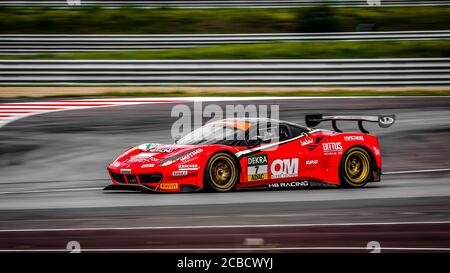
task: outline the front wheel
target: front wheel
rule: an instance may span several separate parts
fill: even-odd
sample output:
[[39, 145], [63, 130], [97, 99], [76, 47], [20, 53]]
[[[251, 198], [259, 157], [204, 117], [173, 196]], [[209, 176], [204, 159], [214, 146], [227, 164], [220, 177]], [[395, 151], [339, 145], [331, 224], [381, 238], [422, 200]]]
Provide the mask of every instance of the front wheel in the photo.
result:
[[351, 188], [359, 188], [365, 186], [369, 180], [371, 176], [372, 172], [372, 161], [370, 156], [367, 151], [362, 148], [358, 147], [353, 147], [346, 152], [342, 158], [340, 168], [340, 179], [342, 187]]
[[227, 153], [218, 153], [213, 155], [209, 161], [205, 173], [205, 187], [207, 190], [211, 190], [219, 192], [225, 192], [230, 191], [234, 189], [238, 181], [239, 176], [239, 172], [236, 161]]

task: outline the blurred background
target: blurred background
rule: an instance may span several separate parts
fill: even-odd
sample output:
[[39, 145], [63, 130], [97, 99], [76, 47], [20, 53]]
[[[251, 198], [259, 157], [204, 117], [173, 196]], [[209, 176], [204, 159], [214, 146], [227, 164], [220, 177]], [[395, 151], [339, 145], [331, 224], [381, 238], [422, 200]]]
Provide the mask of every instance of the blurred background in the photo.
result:
[[[0, 1], [0, 197], [0, 251], [66, 250], [68, 241], [78, 241], [83, 249], [131, 251], [261, 251], [335, 252], [342, 251], [367, 252], [366, 243], [377, 240], [385, 251], [450, 252], [450, 164], [448, 159], [450, 130], [450, 0], [393, 0], [389, 1], [329, 0], [259, 0], [233, 1], [227, 0], [83, 1]], [[102, 188], [108, 184], [107, 164], [129, 147], [148, 142], [171, 143], [170, 128], [176, 119], [170, 116], [172, 107], [182, 102], [192, 108], [193, 100], [203, 100], [205, 104], [275, 104], [280, 106], [280, 118], [302, 124], [306, 113], [339, 114], [397, 114], [397, 123], [388, 130], [367, 126], [380, 140], [384, 163], [383, 181], [358, 190], [312, 188], [295, 190], [184, 194], [103, 193]], [[342, 124], [344, 130], [355, 130], [353, 124]]]
[[[386, 1], [329, 1], [309, 0], [287, 1], [168, 1], [82, 1], [63, 1], [0, 1], [0, 54], [1, 68], [0, 82], [4, 85], [88, 85], [177, 86], [182, 93], [188, 92], [185, 86], [209, 86], [346, 87], [350, 86], [371, 87], [434, 87], [425, 94], [436, 94], [449, 84], [448, 60], [449, 52], [450, 1], [408, 1], [404, 0]], [[158, 88], [148, 88], [138, 91], [156, 92], [163, 89], [165, 95], [169, 90]], [[70, 93], [83, 94], [95, 89], [86, 89]], [[296, 89], [281, 90], [296, 93]], [[119, 91], [112, 87], [111, 92]], [[273, 90], [260, 90], [269, 93]]]

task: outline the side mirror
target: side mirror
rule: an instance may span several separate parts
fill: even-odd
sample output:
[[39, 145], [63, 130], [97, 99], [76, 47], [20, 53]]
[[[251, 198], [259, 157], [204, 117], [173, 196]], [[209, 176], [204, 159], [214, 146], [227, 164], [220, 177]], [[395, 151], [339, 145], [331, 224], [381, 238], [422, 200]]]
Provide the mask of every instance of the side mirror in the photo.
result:
[[181, 138], [183, 136], [179, 135], [176, 135], [178, 136], [175, 136], [174, 141], [176, 145], [177, 143]]
[[247, 146], [251, 147], [254, 147], [260, 145], [262, 142], [263, 144], [263, 138], [260, 136], [256, 136], [256, 139], [254, 140], [250, 140], [249, 145]]

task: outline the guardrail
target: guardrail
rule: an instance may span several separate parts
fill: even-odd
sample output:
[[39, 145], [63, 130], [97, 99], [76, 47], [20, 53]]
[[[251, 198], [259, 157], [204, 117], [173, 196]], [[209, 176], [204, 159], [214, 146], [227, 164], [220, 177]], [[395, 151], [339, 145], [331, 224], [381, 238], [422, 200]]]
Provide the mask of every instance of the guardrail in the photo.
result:
[[36, 0], [32, 1], [1, 1], [0, 6], [21, 7], [27, 7], [42, 6], [62, 8], [82, 6], [92, 6], [113, 7], [130, 6], [146, 8], [172, 7], [177, 8], [223, 8], [221, 7], [232, 8], [288, 8], [310, 6], [326, 3], [332, 6], [344, 7], [367, 6], [373, 6], [377, 5], [386, 6], [421, 6], [444, 5], [449, 5], [450, 1], [440, 0], [362, 0], [273, 0], [247, 0], [243, 1], [237, 0], [211, 0], [152, 0], [154, 1], [136, 0], [125, 1], [97, 0], [92, 1], [84, 0]]
[[141, 60], [101, 60], [97, 61], [89, 60], [0, 60], [0, 85], [149, 85], [160, 86], [164, 85], [193, 86], [404, 86], [427, 85], [450, 85], [450, 58], [427, 58], [423, 59], [307, 59], [285, 60]]
[[226, 44], [239, 44], [273, 42], [295, 42], [318, 41], [359, 41], [382, 40], [417, 40], [450, 39], [450, 30], [438, 30], [436, 31], [400, 31], [378, 32], [348, 32], [326, 33], [280, 33], [258, 34], [194, 34], [188, 35], [184, 34], [172, 35], [60, 35], [24, 35], [20, 34], [0, 35], [0, 53], [25, 53], [48, 52], [71, 52], [94, 51], [117, 51], [128, 50], [161, 49], [183, 48], [199, 46]]

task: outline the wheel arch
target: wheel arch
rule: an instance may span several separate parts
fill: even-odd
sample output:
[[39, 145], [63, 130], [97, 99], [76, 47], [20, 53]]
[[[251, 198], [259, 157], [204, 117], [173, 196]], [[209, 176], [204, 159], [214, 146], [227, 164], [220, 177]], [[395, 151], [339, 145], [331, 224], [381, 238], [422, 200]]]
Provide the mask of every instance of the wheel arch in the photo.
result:
[[368, 154], [370, 158], [372, 167], [372, 171], [371, 175], [369, 179], [369, 182], [375, 182], [380, 181], [381, 168], [378, 166], [376, 157], [372, 150], [368, 146], [360, 144], [356, 144], [356, 145], [349, 146], [343, 153], [339, 161], [338, 170], [339, 178], [341, 175], [341, 171], [342, 171], [340, 167], [344, 158], [344, 156], [350, 149], [355, 148], [360, 148], [366, 151]]
[[208, 158], [207, 159], [204, 164], [203, 172], [201, 172], [201, 179], [202, 189], [204, 189], [206, 188], [205, 181], [205, 177], [208, 167], [209, 161], [210, 163], [211, 158], [217, 154], [222, 153], [228, 154], [234, 161], [235, 162], [238, 169], [238, 181], [236, 184], [236, 185], [240, 183], [241, 179], [242, 169], [240, 162], [237, 156], [231, 151], [224, 149], [219, 149], [209, 154]]
[[228, 150], [225, 150], [221, 149], [223, 150], [218, 150], [210, 154], [210, 155], [207, 161], [206, 160], [205, 168], [206, 170], [207, 163], [208, 165], [210, 159], [216, 154], [221, 153], [225, 153], [231, 156], [235, 162], [238, 168], [239, 174], [243, 173], [242, 172], [242, 168], [240, 162], [238, 158], [235, 154]]

